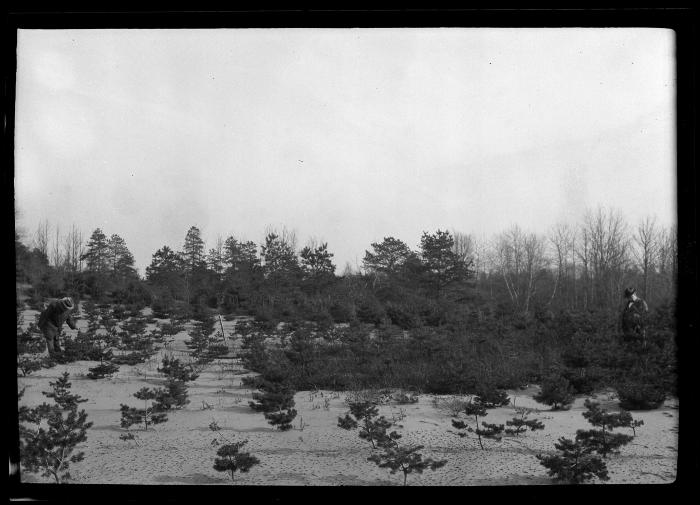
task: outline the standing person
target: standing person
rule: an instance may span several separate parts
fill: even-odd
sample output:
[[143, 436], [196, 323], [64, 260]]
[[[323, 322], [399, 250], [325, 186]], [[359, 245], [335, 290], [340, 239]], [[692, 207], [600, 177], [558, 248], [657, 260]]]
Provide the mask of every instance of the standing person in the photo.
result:
[[76, 329], [75, 321], [71, 314], [75, 307], [73, 300], [69, 297], [65, 297], [49, 304], [40, 315], [38, 325], [43, 333], [46, 340], [49, 357], [61, 352], [59, 338], [63, 323], [66, 322], [71, 329]]
[[624, 291], [625, 303], [622, 313], [622, 330], [625, 341], [629, 341], [642, 340], [643, 345], [646, 345], [644, 322], [644, 318], [648, 311], [648, 305], [644, 300], [637, 296], [635, 288], [629, 287]]

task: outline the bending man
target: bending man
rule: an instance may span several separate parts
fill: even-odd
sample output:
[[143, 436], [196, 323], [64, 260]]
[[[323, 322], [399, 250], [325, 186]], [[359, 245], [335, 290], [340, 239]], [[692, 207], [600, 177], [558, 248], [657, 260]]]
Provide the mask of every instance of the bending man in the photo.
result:
[[50, 303], [41, 314], [39, 320], [38, 325], [43, 333], [46, 340], [49, 357], [61, 352], [59, 340], [59, 336], [61, 332], [63, 323], [66, 322], [71, 329], [76, 329], [75, 321], [71, 314], [75, 307], [73, 301], [69, 296]]

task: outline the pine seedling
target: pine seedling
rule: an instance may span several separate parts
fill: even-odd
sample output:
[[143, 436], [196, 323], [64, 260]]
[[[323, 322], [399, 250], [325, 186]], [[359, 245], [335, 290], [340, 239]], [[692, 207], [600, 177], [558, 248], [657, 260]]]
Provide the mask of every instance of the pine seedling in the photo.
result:
[[255, 401], [248, 402], [251, 408], [259, 412], [263, 412], [264, 416], [271, 425], [282, 431], [286, 431], [292, 428], [291, 422], [297, 416], [297, 411], [293, 408], [295, 404], [294, 397], [294, 391], [287, 386], [276, 382], [264, 381], [259, 386], [263, 391], [252, 395]]
[[621, 425], [622, 426], [631, 428], [633, 432], [633, 437], [636, 437], [636, 428], [640, 427], [640, 426], [644, 425], [644, 421], [642, 420], [636, 420], [632, 419], [631, 415], [628, 411], [624, 411], [624, 414], [630, 418], [628, 420], [625, 416], [625, 424]]
[[42, 392], [43, 395], [54, 400], [55, 403], [63, 410], [68, 410], [77, 408], [78, 404], [88, 401], [87, 399], [81, 398], [80, 395], [74, 395], [69, 392], [72, 384], [69, 380], [69, 373], [65, 371], [57, 381], [48, 383], [52, 386], [52, 392]]
[[530, 431], [543, 430], [545, 425], [536, 419], [527, 419], [530, 413], [534, 410], [522, 407], [516, 407], [515, 409], [517, 416], [506, 422], [506, 426], [510, 426], [513, 428], [506, 428], [505, 433], [509, 435], [513, 435], [517, 436], [521, 433], [523, 433], [530, 429]]
[[106, 362], [98, 365], [89, 369], [88, 373], [86, 374], [88, 378], [95, 380], [100, 379], [107, 377], [111, 378], [113, 374], [119, 371], [119, 366], [113, 363]]
[[255, 401], [250, 401], [249, 404], [252, 409], [259, 412], [271, 412], [294, 408], [294, 392], [288, 386], [278, 383], [265, 381], [257, 385], [263, 391], [253, 393], [252, 396]]
[[487, 423], [482, 421], [482, 428], [475, 429], [475, 432], [481, 440], [481, 436], [482, 437], [498, 441], [502, 439], [502, 434], [504, 430], [504, 424], [495, 424]]
[[222, 472], [228, 472], [233, 482], [236, 472], [246, 473], [254, 466], [260, 463], [259, 459], [248, 452], [241, 452], [241, 449], [248, 441], [242, 441], [224, 445], [218, 448], [217, 453], [213, 468], [217, 471]]
[[121, 418], [121, 426], [128, 429], [131, 425], [144, 423], [144, 431], [148, 429], [149, 424], [153, 425], [162, 423], [167, 421], [167, 415], [161, 411], [161, 406], [152, 402], [160, 395], [160, 390], [155, 390], [143, 387], [132, 396], [144, 401], [144, 409], [138, 409], [124, 404], [120, 404]]
[[17, 354], [40, 354], [45, 348], [45, 340], [41, 335], [41, 331], [34, 322], [30, 323], [28, 328], [23, 331], [21, 330], [20, 321], [18, 321], [17, 336]]
[[573, 484], [579, 484], [595, 478], [605, 481], [609, 480], [606, 464], [601, 458], [592, 454], [593, 450], [580, 440], [573, 441], [562, 436], [554, 446], [560, 453], [553, 455], [535, 455], [541, 464], [548, 469], [548, 475], [553, 477], [555, 481], [561, 481]]
[[158, 372], [162, 373], [172, 378], [180, 381], [187, 382], [195, 380], [199, 377], [199, 373], [190, 365], [182, 364], [179, 359], [167, 356], [164, 356], [162, 360], [162, 366], [158, 368]]
[[600, 407], [599, 403], [586, 399], [584, 404], [587, 409], [582, 415], [594, 426], [600, 428], [591, 430], [577, 430], [576, 438], [596, 452], [606, 458], [608, 454], [619, 454], [619, 449], [630, 442], [633, 438], [632, 436], [618, 433], [612, 433], [612, 430], [617, 427], [629, 427], [632, 421], [631, 415], [625, 412], [619, 413], [610, 413]]
[[373, 448], [377, 448], [388, 437], [387, 430], [394, 424], [383, 416], [379, 416], [378, 407], [371, 402], [363, 401], [351, 402], [349, 405], [350, 410], [344, 417], [338, 417], [338, 426], [347, 430], [351, 430], [360, 427], [359, 433], [359, 437], [370, 442]]
[[475, 428], [471, 427], [461, 420], [456, 419], [452, 419], [452, 426], [458, 430], [457, 435], [463, 438], [469, 433], [475, 433], [478, 438], [478, 442], [481, 449], [485, 450], [482, 439], [482, 437], [501, 441], [501, 434], [504, 430], [504, 425], [489, 424], [482, 421], [480, 429], [479, 424], [479, 417], [483, 417], [487, 416], [486, 407], [477, 398], [467, 403], [464, 408], [464, 413], [468, 416], [473, 416]]
[[42, 358], [32, 357], [28, 357], [24, 356], [18, 358], [17, 367], [23, 377], [25, 377], [36, 371], [42, 369], [44, 361]]
[[[221, 428], [214, 418], [208, 426], [210, 430], [214, 432], [225, 441], [229, 443], [233, 443], [231, 441], [221, 433]], [[211, 445], [219, 445], [219, 441], [215, 438], [213, 439], [212, 440]]]
[[423, 473], [424, 469], [436, 470], [444, 466], [448, 462], [444, 460], [437, 461], [430, 458], [425, 458], [418, 452], [425, 447], [421, 445], [409, 446], [401, 446], [397, 443], [385, 443], [381, 446], [382, 452], [373, 454], [366, 459], [373, 462], [380, 468], [389, 468], [392, 475], [400, 471], [403, 473], [403, 485], [406, 486], [407, 482], [407, 476], [411, 473]]
[[483, 386], [477, 393], [475, 400], [482, 404], [486, 408], [494, 408], [508, 405], [510, 403], [510, 399], [506, 391], [490, 386]]
[[[52, 384], [53, 391], [44, 395], [54, 398], [55, 406], [44, 403], [34, 408], [30, 409], [25, 406], [20, 407], [18, 413], [20, 441], [20, 461], [27, 471], [34, 473], [42, 472], [44, 477], [53, 477], [56, 483], [60, 483], [71, 477], [68, 471], [70, 463], [76, 463], [84, 459], [84, 452], [75, 452], [76, 447], [87, 439], [87, 430], [94, 424], [87, 421], [87, 413], [83, 410], [78, 412], [77, 403], [84, 400], [67, 392], [71, 385], [67, 381], [67, 374], [64, 374], [63, 380]], [[18, 396], [18, 400], [23, 396], [24, 390]]]
[[275, 427], [281, 431], [287, 431], [293, 428], [292, 421], [296, 416], [298, 412], [294, 409], [288, 409], [284, 411], [274, 412], [265, 412], [264, 415], [265, 419], [267, 419], [269, 424]]
[[181, 408], [190, 403], [188, 396], [187, 386], [184, 381], [169, 377], [165, 384], [165, 388], [161, 388], [157, 390], [155, 400], [157, 409], [166, 411], [175, 408]]
[[100, 327], [100, 311], [94, 302], [88, 301], [83, 303], [83, 310], [86, 316], [88, 332], [93, 333]]

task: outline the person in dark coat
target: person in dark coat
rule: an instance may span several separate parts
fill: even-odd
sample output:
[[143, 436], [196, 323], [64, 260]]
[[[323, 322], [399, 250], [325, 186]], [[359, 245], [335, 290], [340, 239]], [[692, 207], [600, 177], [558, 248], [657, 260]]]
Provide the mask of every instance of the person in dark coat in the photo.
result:
[[648, 306], [646, 302], [637, 296], [635, 288], [629, 287], [624, 291], [625, 299], [625, 304], [623, 308], [621, 325], [623, 334], [625, 341], [641, 341], [646, 345], [644, 322], [645, 317], [648, 312]]
[[38, 322], [38, 326], [44, 335], [47, 343], [47, 348], [50, 356], [61, 352], [59, 337], [64, 322], [66, 322], [71, 329], [76, 329], [76, 325], [75, 320], [71, 314], [75, 307], [73, 300], [69, 297], [65, 297], [49, 304], [41, 314]]

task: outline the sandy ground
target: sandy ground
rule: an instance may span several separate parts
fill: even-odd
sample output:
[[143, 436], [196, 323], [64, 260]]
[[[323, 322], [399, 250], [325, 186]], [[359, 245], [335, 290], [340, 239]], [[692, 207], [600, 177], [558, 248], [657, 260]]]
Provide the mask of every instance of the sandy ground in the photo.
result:
[[[95, 362], [78, 362], [42, 370], [17, 380], [19, 389], [27, 387], [21, 404], [31, 406], [46, 401], [41, 391], [50, 391], [49, 382], [55, 380], [65, 371], [69, 371], [73, 392], [89, 400], [81, 404], [94, 424], [80, 450], [85, 451], [85, 460], [71, 465], [72, 482], [103, 484], [232, 484], [230, 477], [213, 469], [216, 447], [211, 444], [216, 435], [207, 426], [215, 420], [229, 440], [249, 440], [246, 449], [261, 460], [249, 473], [235, 475], [235, 484], [261, 485], [401, 485], [403, 476], [378, 467], [366, 459], [372, 452], [370, 444], [360, 439], [355, 431], [346, 431], [337, 427], [337, 418], [347, 412], [344, 393], [302, 391], [295, 395], [297, 415], [292, 431], [282, 432], [273, 429], [262, 416], [247, 405], [253, 391], [241, 386], [241, 378], [249, 373], [233, 360], [218, 360], [189, 385], [190, 404], [181, 410], [170, 412], [166, 423], [144, 430], [131, 428], [137, 440], [125, 441], [118, 437], [127, 431], [120, 427], [119, 403], [138, 406], [142, 403], [131, 395], [142, 387], [160, 387], [165, 380], [156, 370], [161, 358], [159, 353], [148, 363], [135, 366], [122, 365], [113, 379], [90, 380], [84, 375]], [[516, 485], [553, 483], [534, 455], [554, 451], [554, 444], [560, 436], [573, 437], [576, 430], [592, 428], [582, 416], [584, 397], [577, 398], [570, 411], [551, 411], [531, 398], [539, 389], [533, 386], [525, 390], [509, 391], [512, 405], [489, 410], [485, 422], [504, 423], [515, 415], [513, 406], [540, 409], [535, 416], [545, 424], [545, 430], [503, 438], [500, 442], [484, 440], [485, 450], [481, 450], [475, 437], [461, 438], [451, 432], [451, 414], [433, 407], [433, 395], [421, 395], [418, 403], [407, 405], [388, 404], [380, 407], [380, 413], [391, 419], [403, 409], [406, 417], [398, 421], [404, 442], [424, 445], [423, 456], [448, 460], [440, 470], [408, 475], [408, 485]], [[658, 410], [633, 412], [633, 417], [644, 421], [633, 441], [622, 449], [621, 454], [606, 459], [611, 484], [672, 483], [676, 477], [678, 402], [671, 398]], [[185, 330], [177, 335], [170, 351], [176, 356], [185, 355], [187, 334]], [[594, 398], [611, 411], [617, 408], [615, 397], [604, 391]], [[48, 478], [23, 472], [22, 482], [51, 482]], [[234, 321], [224, 321], [225, 330], [230, 336]], [[25, 311], [25, 322], [33, 319], [33, 311]]]

